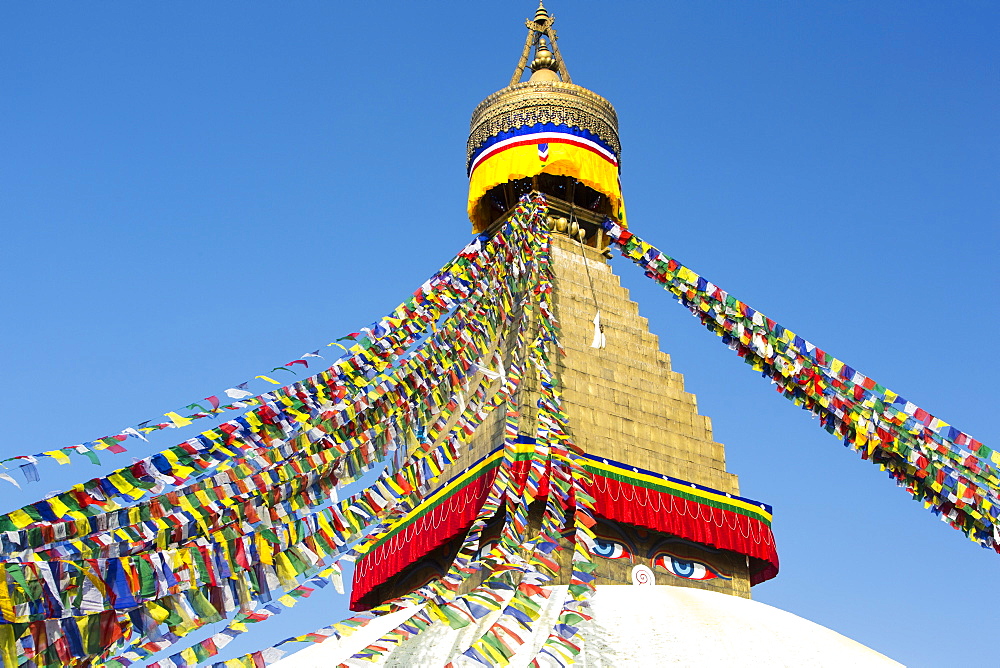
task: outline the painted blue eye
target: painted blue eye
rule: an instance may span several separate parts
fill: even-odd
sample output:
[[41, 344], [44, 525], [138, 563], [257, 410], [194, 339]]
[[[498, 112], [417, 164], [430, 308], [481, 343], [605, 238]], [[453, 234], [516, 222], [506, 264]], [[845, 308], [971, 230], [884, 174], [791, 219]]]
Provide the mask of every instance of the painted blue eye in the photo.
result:
[[717, 578], [726, 579], [732, 579], [719, 573], [710, 566], [698, 561], [680, 558], [666, 553], [657, 556], [654, 560], [654, 565], [662, 567], [673, 575], [684, 579], [704, 581]]
[[[689, 578], [696, 577], [696, 564], [692, 561], [677, 559], [672, 559], [673, 569], [677, 576]], [[705, 571], [704, 567], [699, 569], [699, 571]]]
[[594, 555], [609, 559], [625, 559], [631, 557], [631, 553], [622, 543], [615, 541], [597, 537], [599, 538], [595, 538], [594, 551]]

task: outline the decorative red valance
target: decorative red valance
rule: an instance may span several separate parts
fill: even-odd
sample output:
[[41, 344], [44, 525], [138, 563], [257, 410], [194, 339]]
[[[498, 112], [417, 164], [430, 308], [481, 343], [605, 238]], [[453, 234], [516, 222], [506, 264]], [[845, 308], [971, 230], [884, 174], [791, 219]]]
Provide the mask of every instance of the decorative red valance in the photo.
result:
[[[771, 579], [778, 573], [778, 557], [770, 525], [771, 509], [765, 504], [605, 459], [588, 457], [583, 464], [594, 480], [586, 487], [595, 499], [595, 512], [600, 517], [674, 535], [693, 542], [746, 555], [750, 560], [752, 585]], [[356, 564], [351, 599], [351, 610], [364, 610], [377, 603], [364, 600], [372, 591], [405, 568], [466, 531], [471, 526], [488, 495], [501, 461], [500, 452], [495, 452], [441, 487], [427, 501], [389, 529]], [[514, 463], [512, 474], [519, 487], [523, 486], [528, 467], [528, 461], [520, 460]]]
[[362, 601], [373, 589], [421, 558], [468, 530], [486, 499], [497, 472], [494, 466], [454, 491], [439, 503], [401, 527], [386, 539], [378, 544], [356, 563], [351, 594], [351, 610], [366, 610], [379, 602], [368, 604]]
[[777, 576], [779, 566], [775, 543], [771, 527], [763, 520], [668, 493], [636, 485], [595, 474], [589, 491], [595, 499], [595, 513], [602, 518], [671, 534], [690, 541], [746, 555], [751, 559], [751, 586]]

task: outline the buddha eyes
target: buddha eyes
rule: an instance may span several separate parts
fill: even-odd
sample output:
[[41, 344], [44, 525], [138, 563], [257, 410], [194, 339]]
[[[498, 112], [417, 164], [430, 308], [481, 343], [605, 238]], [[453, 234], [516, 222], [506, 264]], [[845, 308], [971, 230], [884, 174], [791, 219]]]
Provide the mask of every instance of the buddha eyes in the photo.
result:
[[632, 557], [631, 553], [625, 545], [619, 542], [598, 537], [596, 537], [594, 547], [594, 555], [609, 559], [628, 559]]
[[682, 578], [692, 580], [708, 580], [718, 578], [731, 579], [719, 573], [709, 566], [699, 561], [684, 559], [665, 553], [661, 553], [654, 560], [654, 566], [660, 566], [673, 575]]
[[[665, 552], [661, 552], [653, 559], [652, 566], [659, 566], [674, 576], [690, 580], [703, 581], [719, 578], [726, 580], [732, 579], [719, 572], [712, 567], [700, 561], [682, 558]], [[615, 540], [599, 537], [595, 537], [593, 552], [595, 556], [607, 559], [627, 559], [632, 560], [633, 556], [631, 551], [625, 544]]]

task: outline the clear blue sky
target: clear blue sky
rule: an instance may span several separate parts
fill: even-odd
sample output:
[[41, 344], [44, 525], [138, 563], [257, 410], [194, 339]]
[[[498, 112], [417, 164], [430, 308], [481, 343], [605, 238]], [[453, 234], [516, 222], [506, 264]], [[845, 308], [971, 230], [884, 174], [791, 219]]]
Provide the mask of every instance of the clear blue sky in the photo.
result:
[[[470, 112], [484, 96], [507, 84], [535, 4], [525, 1], [499, 3], [5, 3], [0, 10], [0, 195], [4, 400], [0, 454], [30, 453], [85, 441], [173, 410], [318, 348], [390, 310], [466, 241], [464, 147]], [[622, 180], [632, 229], [743, 300], [916, 403], [997, 448], [996, 338], [1000, 185], [1000, 5], [994, 2], [552, 2], [562, 50], [575, 81], [605, 95], [619, 110], [624, 150]], [[994, 665], [1000, 556], [981, 549], [932, 516], [775, 392], [683, 310], [619, 257], [613, 263], [716, 429], [745, 495], [773, 504], [782, 572], [753, 590], [755, 598], [828, 626], [911, 666]], [[245, 652], [337, 620], [341, 604], [326, 589], [238, 645]], [[91, 464], [42, 465], [42, 480], [21, 493], [0, 480], [3, 512], [101, 472]], [[192, 435], [175, 430], [104, 463], [121, 465]]]

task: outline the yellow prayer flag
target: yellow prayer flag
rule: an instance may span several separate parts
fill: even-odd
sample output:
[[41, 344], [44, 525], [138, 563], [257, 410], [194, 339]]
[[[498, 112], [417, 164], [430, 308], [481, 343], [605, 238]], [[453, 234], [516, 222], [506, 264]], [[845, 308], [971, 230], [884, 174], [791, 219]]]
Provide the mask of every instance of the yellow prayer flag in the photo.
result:
[[275, 556], [275, 570], [281, 584], [289, 589], [295, 586], [296, 578], [296, 572], [288, 556], [283, 552], [278, 552]]
[[50, 451], [45, 451], [41, 453], [54, 459], [61, 465], [70, 464], [70, 460], [69, 456], [65, 451], [59, 450], [54, 450]]
[[4, 666], [17, 666], [19, 661], [18, 657], [19, 653], [12, 625], [8, 624], [0, 624], [0, 658]]
[[696, 284], [699, 277], [695, 272], [686, 267], [681, 267], [677, 273], [678, 278], [689, 284]]
[[189, 498], [189, 495], [185, 494], [179, 496], [178, 500], [178, 504], [180, 508], [186, 511], [192, 512], [196, 511], [194, 506]]
[[180, 478], [187, 478], [197, 470], [192, 467], [181, 465], [175, 466], [173, 471], [174, 475]]
[[[8, 587], [7, 582], [6, 568], [4, 564], [0, 563], [0, 616], [4, 621], [11, 622], [15, 622], [15, 611]], [[9, 628], [9, 624], [0, 624], [0, 628], [5, 627]], [[16, 661], [15, 663], [4, 665], [17, 665]]]
[[21, 509], [18, 509], [9, 513], [10, 520], [14, 523], [17, 528], [24, 528], [32, 524], [35, 521]]
[[135, 487], [130, 483], [119, 473], [114, 473], [108, 476], [107, 475], [107, 480], [118, 490], [123, 493], [127, 493]]
[[270, 565], [274, 565], [273, 553], [273, 549], [270, 542], [260, 534], [256, 534], [256, 541], [260, 560], [263, 564]]
[[63, 518], [69, 516], [72, 511], [60, 500], [58, 496], [54, 496], [48, 499], [49, 505], [52, 510], [58, 517]]
[[163, 414], [170, 419], [174, 426], [179, 428], [191, 424], [192, 421], [186, 417], [182, 416], [175, 412], [170, 412]]
[[448, 618], [441, 610], [439, 605], [429, 601], [425, 607], [425, 611], [436, 620], [447, 624], [449, 622]]

